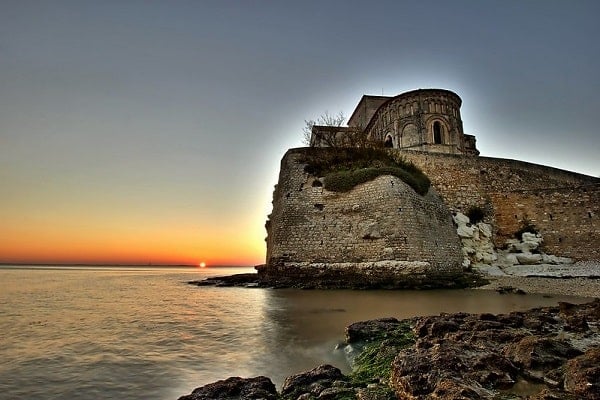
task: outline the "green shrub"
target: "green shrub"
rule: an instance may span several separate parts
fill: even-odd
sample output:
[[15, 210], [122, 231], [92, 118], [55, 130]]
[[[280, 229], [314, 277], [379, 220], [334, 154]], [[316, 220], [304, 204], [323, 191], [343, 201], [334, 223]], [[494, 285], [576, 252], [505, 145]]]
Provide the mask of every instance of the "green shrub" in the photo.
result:
[[337, 148], [333, 149], [327, 148], [309, 148], [300, 161], [306, 164], [304, 171], [314, 176], [324, 177], [324, 186], [327, 190], [341, 192], [349, 191], [357, 185], [372, 180], [381, 175], [391, 175], [399, 178], [410, 186], [418, 193], [422, 195], [426, 194], [430, 185], [429, 179], [414, 165], [403, 160], [394, 160], [385, 150], [372, 148]]

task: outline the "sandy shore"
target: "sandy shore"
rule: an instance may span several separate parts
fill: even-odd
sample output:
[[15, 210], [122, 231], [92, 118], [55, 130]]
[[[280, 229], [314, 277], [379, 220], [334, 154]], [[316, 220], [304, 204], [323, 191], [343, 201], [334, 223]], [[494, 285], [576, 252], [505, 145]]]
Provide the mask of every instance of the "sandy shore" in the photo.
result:
[[485, 275], [486, 279], [490, 280], [490, 284], [480, 287], [480, 289], [488, 289], [495, 290], [504, 286], [510, 286], [522, 290], [527, 293], [569, 295], [595, 298], [600, 296], [600, 261], [586, 261], [568, 265], [554, 266], [521, 266], [505, 275], [494, 273]]

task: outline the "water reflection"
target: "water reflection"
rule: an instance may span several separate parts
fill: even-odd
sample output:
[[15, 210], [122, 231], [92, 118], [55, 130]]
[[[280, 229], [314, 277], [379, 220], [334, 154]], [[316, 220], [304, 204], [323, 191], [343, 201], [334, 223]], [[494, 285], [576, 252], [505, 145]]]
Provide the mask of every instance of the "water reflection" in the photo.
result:
[[479, 290], [388, 291], [363, 291], [335, 290], [329, 291], [271, 290], [265, 300], [266, 314], [275, 334], [271, 352], [271, 363], [265, 365], [261, 373], [270, 376], [277, 384], [281, 384], [286, 375], [311, 368], [324, 361], [333, 364], [348, 372], [349, 368], [342, 352], [334, 350], [336, 344], [344, 340], [345, 327], [354, 322], [383, 317], [409, 318], [414, 316], [433, 315], [445, 312], [494, 313], [503, 313], [543, 306], [555, 305], [559, 301], [584, 302], [585, 299], [567, 296], [519, 295], [513, 294], [501, 295], [495, 292]]
[[246, 376], [267, 375], [280, 385], [285, 376], [328, 362], [346, 369], [344, 355], [332, 349], [343, 339], [345, 326], [356, 321], [387, 316], [402, 318], [444, 312], [503, 312], [553, 304], [560, 300], [584, 301], [576, 298], [508, 295], [482, 291], [317, 291], [195, 287], [184, 283], [200, 274], [221, 274], [225, 271], [156, 271], [16, 270], [8, 271], [0, 269], [0, 331], [4, 334], [0, 351], [0, 399], [35, 397], [39, 399], [75, 398], [81, 399], [116, 398], [174, 399], [198, 386], [233, 375]]

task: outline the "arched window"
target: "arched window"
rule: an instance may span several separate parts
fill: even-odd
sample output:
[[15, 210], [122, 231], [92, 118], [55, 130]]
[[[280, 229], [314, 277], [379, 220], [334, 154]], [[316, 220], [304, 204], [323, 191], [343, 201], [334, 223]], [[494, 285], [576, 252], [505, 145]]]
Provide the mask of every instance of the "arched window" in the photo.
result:
[[442, 142], [442, 126], [440, 122], [436, 120], [433, 124], [433, 134], [434, 144], [441, 144]]
[[388, 148], [392, 148], [393, 146], [393, 140], [391, 136], [391, 135], [388, 134], [385, 139], [384, 143], [384, 147]]

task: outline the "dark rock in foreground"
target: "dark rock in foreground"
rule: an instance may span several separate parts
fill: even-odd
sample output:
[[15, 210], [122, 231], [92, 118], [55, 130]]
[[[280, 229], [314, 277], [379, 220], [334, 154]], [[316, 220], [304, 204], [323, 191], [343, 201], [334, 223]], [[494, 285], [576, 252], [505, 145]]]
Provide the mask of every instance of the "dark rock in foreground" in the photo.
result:
[[196, 389], [189, 395], [180, 397], [179, 400], [253, 400], [257, 399], [274, 400], [279, 399], [275, 386], [269, 378], [262, 376], [253, 378], [249, 378], [231, 377], [225, 380], [215, 382]]
[[219, 399], [339, 399], [379, 400], [402, 399], [518, 399], [542, 400], [565, 399], [600, 399], [600, 298], [590, 303], [581, 305], [562, 303], [557, 306], [499, 315], [458, 313], [416, 318], [400, 321], [393, 318], [387, 318], [356, 323], [349, 326], [346, 333], [348, 345], [363, 351], [354, 360], [354, 371], [348, 376], [343, 376], [337, 368], [326, 365], [287, 378], [280, 394], [276, 393], [269, 379], [263, 377], [246, 379], [234, 378], [204, 386], [180, 400]]
[[[264, 265], [256, 266], [258, 272], [206, 278], [207, 279], [187, 282], [192, 285], [202, 286], [233, 287], [273, 288], [322, 289], [434, 289], [442, 288], [451, 289], [481, 286], [489, 282], [476, 273], [448, 274], [440, 273], [434, 276], [426, 273], [401, 273], [406, 265], [387, 267], [349, 263], [343, 267], [334, 268], [326, 265], [268, 267]], [[411, 264], [419, 264], [418, 261]]]
[[309, 371], [293, 375], [285, 379], [281, 392], [282, 397], [286, 399], [306, 399], [316, 398], [321, 399], [337, 399], [343, 396], [354, 396], [354, 390], [348, 381], [348, 377], [344, 376], [339, 369], [330, 365], [322, 365]]
[[[447, 399], [487, 399], [500, 398], [561, 399], [600, 399], [600, 299], [585, 305], [561, 303], [559, 307], [549, 307], [498, 315], [461, 313], [419, 318], [414, 327], [417, 339], [414, 345], [399, 352], [392, 365], [391, 385], [398, 398]], [[528, 387], [529, 398], [519, 392], [518, 387]]]
[[205, 286], [228, 287], [258, 287], [258, 274], [254, 273], [246, 273], [244, 274], [237, 274], [225, 276], [214, 277], [210, 277], [203, 280], [194, 281], [190, 281], [187, 283], [199, 286]]

